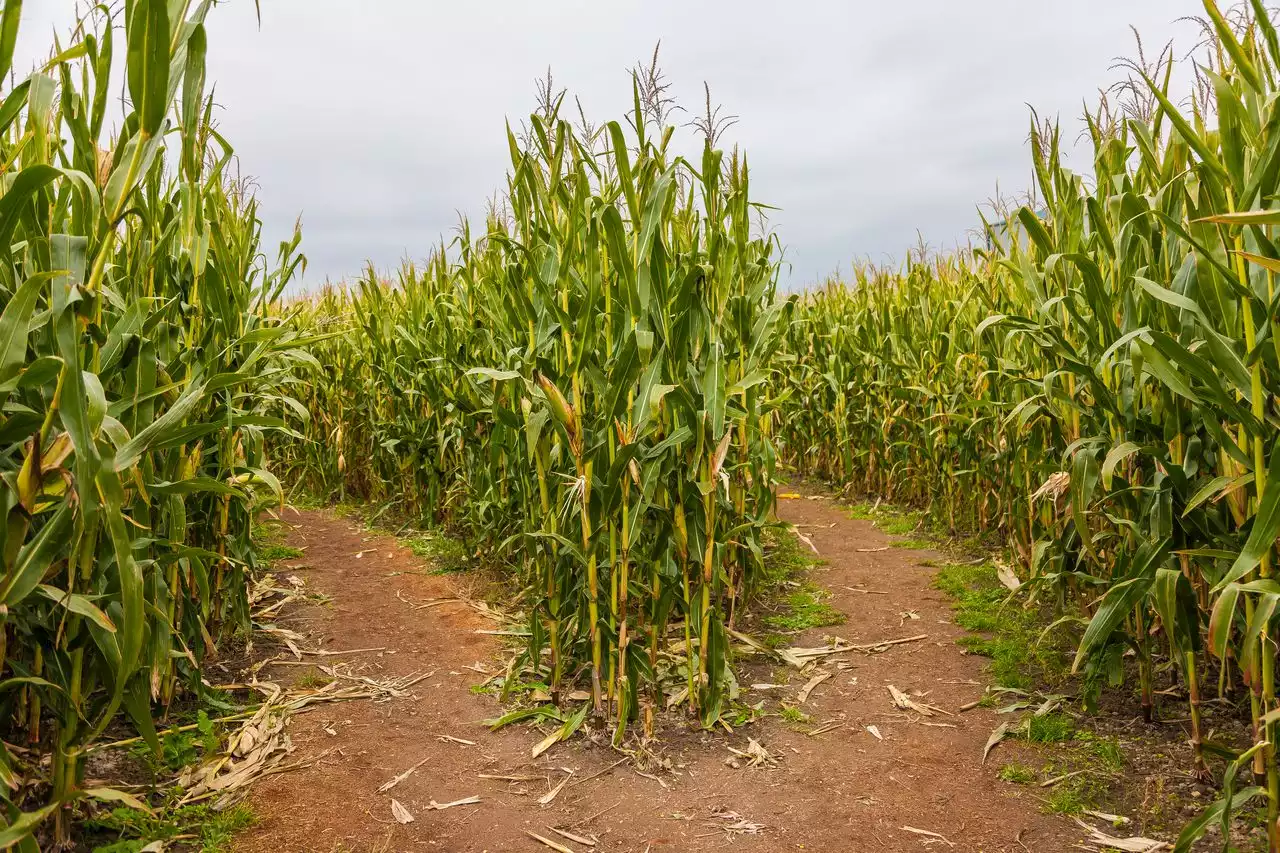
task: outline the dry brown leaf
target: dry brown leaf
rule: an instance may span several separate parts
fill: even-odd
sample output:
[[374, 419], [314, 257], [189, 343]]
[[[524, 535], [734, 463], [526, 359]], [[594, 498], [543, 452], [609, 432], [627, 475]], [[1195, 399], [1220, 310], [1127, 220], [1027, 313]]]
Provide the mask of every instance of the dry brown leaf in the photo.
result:
[[529, 830], [525, 830], [525, 833], [532, 838], [558, 853], [576, 853], [572, 849], [567, 847]]
[[547, 827], [553, 832], [571, 841], [582, 844], [586, 846], [593, 847], [598, 843], [597, 840], [578, 835], [568, 831], [555, 827]]
[[391, 799], [391, 809], [393, 817], [397, 823], [403, 825], [411, 823], [415, 821], [414, 815], [397, 800]]
[[428, 807], [431, 810], [443, 810], [463, 805], [476, 804], [481, 803], [481, 797], [473, 795], [462, 799], [442, 804], [435, 801], [431, 800]]
[[955, 847], [955, 844], [939, 833], [909, 826], [901, 826], [902, 830], [931, 839], [933, 840], [924, 843], [943, 843], [951, 847]]
[[1011, 568], [1002, 563], [997, 566], [997, 577], [1005, 587], [1012, 591], [1016, 591], [1020, 588], [1021, 582]]
[[813, 689], [824, 681], [831, 677], [832, 673], [829, 670], [818, 674], [811, 678], [803, 687], [797, 696], [797, 700], [798, 704], [804, 704]]
[[928, 706], [916, 702], [909, 696], [897, 688], [893, 685], [888, 685], [888, 689], [891, 695], [894, 705], [901, 710], [911, 710], [926, 716], [932, 716], [933, 710]]
[[386, 793], [413, 774], [418, 769], [430, 759], [425, 758], [420, 761], [402, 773], [385, 783], [377, 789], [377, 793]]
[[566, 776], [550, 791], [538, 800], [538, 803], [543, 806], [549, 805], [559, 794], [573, 776], [573, 770], [568, 770]]
[[476, 742], [456, 737], [446, 734], [442, 734], [437, 737], [443, 741], [447, 741], [463, 745], [476, 746]]
[[1009, 729], [1009, 722], [1002, 722], [997, 728], [993, 730], [987, 741], [983, 752], [982, 763], [985, 764], [990, 753], [1000, 741], [1004, 739]]
[[1090, 833], [1087, 842], [1100, 848], [1108, 848], [1129, 853], [1157, 853], [1161, 851], [1172, 849], [1171, 845], [1163, 841], [1142, 837], [1117, 838], [1104, 833], [1077, 818], [1076, 822], [1084, 829]]

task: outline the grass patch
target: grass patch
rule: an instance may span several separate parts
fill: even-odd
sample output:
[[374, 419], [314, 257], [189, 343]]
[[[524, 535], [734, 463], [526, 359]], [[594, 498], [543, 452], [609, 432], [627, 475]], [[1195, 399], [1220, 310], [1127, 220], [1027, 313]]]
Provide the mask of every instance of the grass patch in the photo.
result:
[[1028, 741], [1036, 743], [1061, 743], [1073, 739], [1075, 732], [1075, 723], [1068, 715], [1056, 713], [1052, 713], [1041, 716], [1032, 716], [1028, 718], [1025, 737]]
[[398, 537], [400, 542], [419, 558], [430, 561], [433, 565], [428, 574], [439, 575], [459, 572], [468, 568], [467, 554], [461, 542], [443, 535], [429, 532], [416, 532]]
[[320, 689], [332, 683], [332, 678], [320, 672], [314, 670], [303, 674], [295, 681], [295, 686], [304, 689]]
[[764, 622], [765, 626], [776, 631], [783, 631], [796, 633], [812, 628], [843, 624], [846, 620], [846, 615], [828, 604], [829, 593], [806, 581], [798, 590], [787, 595], [782, 601], [782, 611], [766, 618]]
[[1080, 746], [1080, 750], [1099, 762], [1107, 771], [1118, 772], [1124, 768], [1126, 761], [1122, 750], [1118, 742], [1112, 738], [1096, 734], [1086, 729], [1076, 731], [1074, 739]]
[[875, 518], [876, 508], [871, 504], [864, 502], [860, 502], [845, 508], [846, 515], [853, 520], [872, 520]]
[[1064, 815], [1077, 815], [1093, 805], [1093, 799], [1088, 782], [1080, 781], [1078, 777], [1060, 783], [1053, 788], [1045, 802], [1043, 809], [1046, 813]]
[[798, 726], [807, 724], [811, 722], [811, 717], [802, 711], [798, 707], [790, 706], [783, 706], [779, 712], [779, 717], [790, 726]]
[[263, 545], [260, 550], [259, 555], [262, 560], [268, 563], [274, 563], [279, 561], [303, 558], [304, 553], [301, 549], [281, 544], [272, 543]]
[[[925, 515], [918, 511], [906, 510], [885, 504], [872, 504], [865, 502], [859, 502], [843, 508], [846, 516], [853, 520], [865, 520], [874, 522], [877, 528], [888, 535], [903, 536], [920, 531]], [[929, 542], [922, 538], [911, 541]], [[911, 547], [906, 544], [900, 547]]]
[[928, 550], [935, 546], [933, 541], [925, 538], [907, 538], [894, 541], [890, 543], [891, 547], [913, 550]]
[[1015, 763], [1010, 763], [1002, 767], [998, 774], [999, 778], [1004, 781], [1015, 784], [1029, 784], [1037, 780], [1037, 775], [1034, 770], [1021, 764]]
[[89, 820], [85, 827], [99, 838], [115, 836], [115, 840], [99, 844], [93, 848], [94, 853], [138, 853], [150, 842], [182, 838], [202, 853], [229, 853], [234, 835], [257, 823], [257, 817], [246, 804], [238, 804], [221, 811], [215, 811], [207, 805], [191, 805], [158, 811], [153, 816], [130, 808], [118, 808]]
[[1009, 592], [999, 581], [994, 567], [988, 564], [950, 564], [942, 567], [935, 576], [934, 585], [953, 599], [956, 623], [971, 633], [958, 642], [971, 652], [991, 659], [990, 674], [998, 686], [1027, 690], [1041, 683], [1060, 684], [1067, 676], [1066, 658], [1058, 649], [1040, 643], [1036, 615], [1012, 603], [1004, 604]]
[[771, 531], [766, 534], [764, 568], [761, 586], [765, 592], [781, 588], [786, 583], [822, 563], [795, 535], [784, 531]]
[[846, 620], [845, 614], [827, 604], [830, 593], [804, 578], [805, 573], [822, 562], [795, 536], [784, 532], [770, 534], [766, 547], [766, 557], [764, 563], [764, 575], [760, 588], [773, 614], [763, 619], [763, 625], [768, 631], [761, 641], [768, 647], [775, 648], [790, 642], [790, 635], [812, 628], [843, 624]]
[[914, 512], [881, 511], [876, 518], [876, 526], [888, 535], [904, 535], [909, 534], [917, 530], [921, 522], [921, 514]]

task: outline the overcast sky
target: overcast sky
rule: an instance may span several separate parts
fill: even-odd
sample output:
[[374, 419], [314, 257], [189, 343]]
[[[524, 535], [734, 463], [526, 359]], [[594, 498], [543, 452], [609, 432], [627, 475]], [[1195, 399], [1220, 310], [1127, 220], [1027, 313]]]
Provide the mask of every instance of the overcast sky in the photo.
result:
[[[964, 242], [977, 221], [974, 207], [1000, 190], [1009, 195], [1029, 186], [1028, 105], [1062, 118], [1069, 139], [1079, 132], [1082, 104], [1117, 77], [1113, 58], [1135, 52], [1130, 23], [1139, 29], [1151, 54], [1171, 38], [1189, 46], [1194, 30], [1176, 18], [1203, 10], [1198, 0], [918, 0], [797, 0], [788, 4], [750, 0], [449, 0], [262, 0], [261, 28], [251, 0], [231, 0], [209, 14], [209, 65], [221, 110], [218, 121], [258, 185], [269, 246], [288, 234], [296, 217], [303, 219], [308, 286], [358, 274], [367, 260], [386, 270], [405, 257], [422, 257], [462, 212], [481, 220], [485, 201], [502, 185], [509, 160], [503, 120], [517, 122], [533, 107], [534, 81], [551, 65], [557, 86], [579, 96], [594, 121], [621, 119], [631, 97], [627, 70], [662, 41], [661, 63], [677, 97], [694, 112], [701, 105], [703, 80], [738, 122], [725, 137], [748, 152], [755, 199], [781, 208], [772, 217], [791, 267], [783, 278], [798, 288], [857, 258], [896, 259], [921, 236], [937, 248]], [[43, 0], [25, 4], [17, 67], [46, 53], [52, 27], [64, 32], [73, 15], [73, 0]]]

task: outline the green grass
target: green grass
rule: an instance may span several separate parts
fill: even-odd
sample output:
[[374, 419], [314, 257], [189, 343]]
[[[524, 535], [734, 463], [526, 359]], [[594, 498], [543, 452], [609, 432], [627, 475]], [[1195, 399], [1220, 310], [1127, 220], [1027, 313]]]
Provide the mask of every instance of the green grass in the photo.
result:
[[845, 514], [852, 520], [872, 520], [880, 530], [890, 535], [906, 535], [918, 531], [923, 521], [923, 514], [917, 511], [904, 510], [887, 504], [873, 505], [864, 501], [845, 507]]
[[782, 599], [780, 612], [768, 617], [764, 621], [765, 626], [773, 630], [796, 633], [812, 628], [843, 624], [847, 618], [845, 614], [829, 605], [826, 600], [831, 594], [806, 581], [802, 586]]
[[1076, 730], [1074, 720], [1065, 714], [1050, 713], [1042, 716], [1032, 716], [1028, 718], [1025, 734], [1026, 740], [1035, 743], [1062, 743], [1073, 739]]
[[877, 527], [887, 534], [892, 535], [904, 535], [909, 534], [917, 530], [921, 522], [921, 517], [919, 513], [911, 512], [883, 511], [877, 518], [876, 523]]
[[796, 706], [782, 706], [779, 711], [779, 717], [790, 726], [794, 727], [805, 725], [811, 722], [811, 717]]
[[767, 599], [774, 612], [762, 621], [768, 632], [761, 641], [771, 649], [789, 643], [793, 634], [812, 628], [843, 624], [846, 620], [846, 615], [828, 604], [829, 593], [807, 579], [805, 575], [811, 568], [823, 564], [796, 536], [785, 532], [771, 534], [767, 542], [764, 577], [758, 589]]
[[298, 548], [280, 544], [265, 544], [260, 551], [260, 558], [268, 564], [286, 560], [298, 559], [304, 556], [304, 552]]
[[399, 537], [400, 542], [418, 557], [431, 562], [434, 567], [427, 573], [436, 575], [459, 572], [468, 568], [467, 555], [461, 541], [433, 532], [415, 532]]
[[1059, 783], [1052, 789], [1044, 804], [1043, 809], [1046, 813], [1064, 815], [1078, 815], [1088, 808], [1092, 808], [1095, 801], [1094, 784], [1078, 776]]
[[333, 678], [317, 671], [311, 671], [302, 675], [295, 681], [294, 686], [304, 689], [320, 689], [332, 683]]
[[945, 565], [935, 574], [934, 585], [953, 599], [956, 623], [971, 633], [958, 642], [971, 652], [991, 659], [990, 674], [998, 686], [1027, 690], [1041, 683], [1058, 684], [1067, 676], [1066, 657], [1054, 647], [1039, 643], [1040, 627], [1035, 613], [1029, 612], [1015, 603], [1005, 604], [1009, 591], [999, 582], [994, 566], [983, 563]]
[[846, 507], [846, 515], [853, 520], [874, 520], [876, 509], [870, 504], [865, 502], [860, 502]]
[[1118, 772], [1124, 768], [1126, 761], [1122, 750], [1118, 742], [1112, 738], [1096, 734], [1084, 729], [1076, 731], [1074, 739], [1080, 746], [1081, 751], [1086, 752], [1093, 758], [1100, 762], [1105, 769], [1112, 772]]
[[999, 771], [998, 775], [1000, 779], [1007, 782], [1017, 784], [1029, 784], [1037, 780], [1037, 775], [1034, 770], [1016, 762], [1007, 764]]
[[238, 804], [221, 811], [215, 811], [207, 805], [192, 805], [157, 811], [153, 816], [128, 807], [114, 809], [87, 822], [85, 828], [99, 838], [115, 836], [115, 840], [100, 844], [93, 848], [94, 853], [137, 853], [151, 841], [167, 841], [181, 837], [193, 846], [182, 849], [194, 849], [204, 853], [229, 853], [235, 834], [253, 826], [258, 820], [248, 805]]
[[935, 543], [932, 540], [924, 538], [907, 538], [894, 541], [890, 543], [891, 547], [913, 550], [928, 550], [934, 547]]
[[771, 531], [766, 535], [763, 579], [760, 583], [762, 591], [769, 592], [779, 589], [787, 582], [799, 577], [812, 568], [823, 563], [794, 534], [784, 531]]

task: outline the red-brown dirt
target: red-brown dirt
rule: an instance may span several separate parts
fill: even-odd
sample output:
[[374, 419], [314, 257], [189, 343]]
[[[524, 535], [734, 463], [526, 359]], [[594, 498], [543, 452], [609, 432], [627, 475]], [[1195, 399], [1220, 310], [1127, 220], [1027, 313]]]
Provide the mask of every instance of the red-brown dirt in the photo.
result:
[[[500, 714], [496, 699], [469, 690], [503, 665], [501, 638], [475, 632], [497, 626], [462, 602], [414, 610], [411, 604], [458, 595], [458, 578], [420, 573], [421, 562], [389, 537], [369, 534], [354, 522], [325, 512], [288, 513], [289, 543], [303, 549], [307, 588], [332, 596], [332, 603], [297, 611], [292, 627], [309, 633], [312, 649], [386, 648], [346, 656], [354, 671], [378, 677], [433, 673], [413, 688], [413, 697], [381, 704], [361, 700], [326, 706], [297, 717], [290, 728], [299, 760], [326, 754], [309, 768], [268, 778], [256, 786], [250, 801], [261, 822], [240, 839], [236, 849], [253, 853], [413, 851], [549, 851], [526, 833], [534, 832], [575, 851], [819, 851], [923, 851], [1038, 853], [1074, 849], [1082, 835], [1070, 821], [1045, 815], [1030, 790], [999, 782], [996, 769], [1020, 747], [1004, 743], [985, 767], [982, 750], [998, 719], [986, 709], [924, 719], [895, 709], [888, 685], [952, 713], [983, 695], [983, 661], [961, 652], [947, 599], [932, 587], [924, 552], [885, 547], [891, 540], [867, 522], [851, 520], [827, 499], [780, 500], [780, 516], [800, 527], [826, 562], [811, 577], [833, 593], [829, 603], [849, 615], [846, 625], [807, 632], [797, 642], [815, 647], [830, 633], [860, 644], [927, 633], [927, 639], [895, 646], [879, 655], [843, 655], [848, 669], [824, 662], [834, 675], [816, 687], [803, 707], [813, 721], [798, 732], [774, 716], [727, 735], [666, 726], [656, 749], [670, 761], [670, 770], [641, 775], [621, 755], [580, 736], [532, 761], [529, 749], [544, 735], [518, 724], [492, 734], [477, 721]], [[726, 766], [730, 746], [745, 751], [751, 736], [780, 760], [774, 768]], [[788, 688], [744, 696], [774, 711], [781, 693], [794, 698], [808, 677], [791, 674]], [[425, 764], [387, 794], [376, 789], [424, 758]], [[403, 826], [392, 819], [393, 796], [416, 818]], [[556, 834], [549, 827], [599, 839], [594, 849]], [[574, 775], [549, 805], [537, 801], [564, 779], [568, 768]], [[437, 811], [429, 806], [472, 796], [481, 802]], [[730, 831], [738, 820], [762, 826], [753, 834]], [[829, 721], [843, 725], [815, 736], [804, 733]], [[285, 680], [302, 668], [267, 670]], [[531, 777], [521, 782], [482, 778], [478, 775]]]

